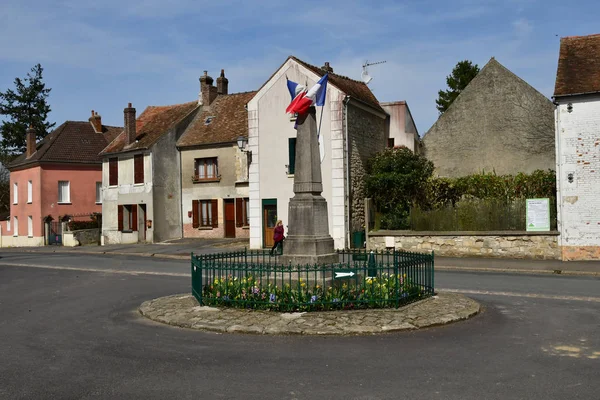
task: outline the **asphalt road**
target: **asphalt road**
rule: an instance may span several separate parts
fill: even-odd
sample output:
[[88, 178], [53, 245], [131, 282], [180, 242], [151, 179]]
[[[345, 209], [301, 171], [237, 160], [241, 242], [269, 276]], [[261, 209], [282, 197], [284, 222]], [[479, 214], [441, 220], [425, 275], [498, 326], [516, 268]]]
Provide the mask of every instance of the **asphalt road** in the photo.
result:
[[147, 321], [135, 311], [142, 301], [165, 295], [189, 291], [188, 262], [147, 258], [2, 253], [0, 260], [0, 399], [217, 399], [221, 398], [288, 399], [593, 399], [600, 398], [600, 278], [459, 273], [436, 273], [437, 288], [466, 292], [485, 306], [484, 312], [473, 319], [448, 326], [398, 334], [346, 337], [287, 337], [217, 334], [172, 328]]

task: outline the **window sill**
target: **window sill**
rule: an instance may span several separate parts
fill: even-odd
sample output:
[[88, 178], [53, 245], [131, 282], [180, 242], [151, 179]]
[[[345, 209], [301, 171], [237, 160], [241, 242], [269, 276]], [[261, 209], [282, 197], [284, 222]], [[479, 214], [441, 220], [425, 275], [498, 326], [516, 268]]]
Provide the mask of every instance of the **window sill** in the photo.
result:
[[196, 228], [199, 230], [211, 230], [214, 228], [212, 227], [201, 227], [203, 226]]
[[220, 175], [219, 177], [213, 178], [198, 179], [194, 178], [192, 180], [193, 183], [205, 183], [216, 182], [220, 182], [221, 178]]
[[244, 225], [246, 226], [242, 226], [242, 229], [246, 229], [244, 230], [250, 229], [250, 226], [248, 225]]
[[32, 201], [29, 201], [25, 204], [32, 204]]
[[58, 205], [70, 205], [73, 203], [69, 202], [57, 202]]
[[133, 186], [143, 186], [146, 184], [143, 182], [139, 183], [134, 183]]
[[123, 230], [119, 232], [123, 233], [132, 233], [135, 231], [131, 230]]
[[102, 205], [102, 202], [97, 202], [94, 204], [98, 205]]
[[289, 174], [288, 172], [287, 177], [290, 178], [294, 178], [294, 174]]

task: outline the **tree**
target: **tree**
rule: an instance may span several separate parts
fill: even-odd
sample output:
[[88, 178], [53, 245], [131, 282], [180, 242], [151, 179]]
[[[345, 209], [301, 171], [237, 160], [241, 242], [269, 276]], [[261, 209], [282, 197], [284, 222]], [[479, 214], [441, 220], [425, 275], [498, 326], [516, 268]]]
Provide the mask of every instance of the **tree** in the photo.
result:
[[16, 157], [9, 155], [5, 154], [0, 152], [0, 213], [6, 212], [10, 212], [10, 174], [6, 166]]
[[428, 182], [434, 173], [434, 164], [421, 155], [415, 154], [405, 146], [393, 148], [389, 148], [379, 153], [369, 161], [365, 181], [366, 194], [372, 198], [376, 207], [383, 215], [380, 227], [390, 229], [407, 229], [410, 207], [414, 204], [420, 205], [425, 202], [427, 198]]
[[42, 76], [43, 69], [39, 63], [30, 70], [25, 79], [15, 78], [15, 90], [9, 89], [4, 92], [0, 92], [0, 116], [8, 117], [8, 120], [3, 121], [0, 130], [2, 137], [0, 144], [0, 150], [5, 153], [12, 154], [24, 153], [26, 149], [26, 130], [30, 125], [36, 130], [36, 141], [46, 136], [55, 124], [47, 122], [47, 117], [51, 109], [46, 100], [51, 90], [45, 87]]
[[478, 73], [479, 72], [479, 68], [477, 64], [473, 65], [471, 61], [465, 60], [457, 63], [457, 64], [452, 71], [451, 75], [447, 76], [446, 80], [449, 90], [441, 91], [438, 92], [439, 97], [436, 101], [436, 107], [441, 115], [449, 108], [452, 103]]

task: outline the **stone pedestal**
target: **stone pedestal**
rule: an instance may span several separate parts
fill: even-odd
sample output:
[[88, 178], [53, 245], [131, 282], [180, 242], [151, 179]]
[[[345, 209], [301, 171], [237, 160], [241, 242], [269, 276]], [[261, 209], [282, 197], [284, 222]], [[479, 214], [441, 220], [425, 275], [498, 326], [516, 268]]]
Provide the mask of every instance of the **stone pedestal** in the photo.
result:
[[322, 191], [322, 182], [320, 156], [318, 144], [315, 108], [313, 106], [303, 121], [298, 121], [296, 147], [294, 183], [294, 197], [290, 199], [288, 218], [288, 235], [285, 241], [284, 254], [281, 259], [282, 263], [295, 265], [312, 264], [329, 264], [338, 262], [339, 258], [335, 252], [333, 239], [329, 234], [327, 202], [321, 195]]

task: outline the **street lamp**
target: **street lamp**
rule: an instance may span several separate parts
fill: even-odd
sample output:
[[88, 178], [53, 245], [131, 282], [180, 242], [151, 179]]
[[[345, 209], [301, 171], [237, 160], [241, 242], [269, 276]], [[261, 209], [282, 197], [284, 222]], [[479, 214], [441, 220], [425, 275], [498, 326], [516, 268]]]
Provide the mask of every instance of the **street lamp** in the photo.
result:
[[248, 142], [248, 139], [245, 137], [241, 136], [237, 138], [237, 144], [241, 152], [248, 152], [248, 150], [246, 150], [246, 146]]

